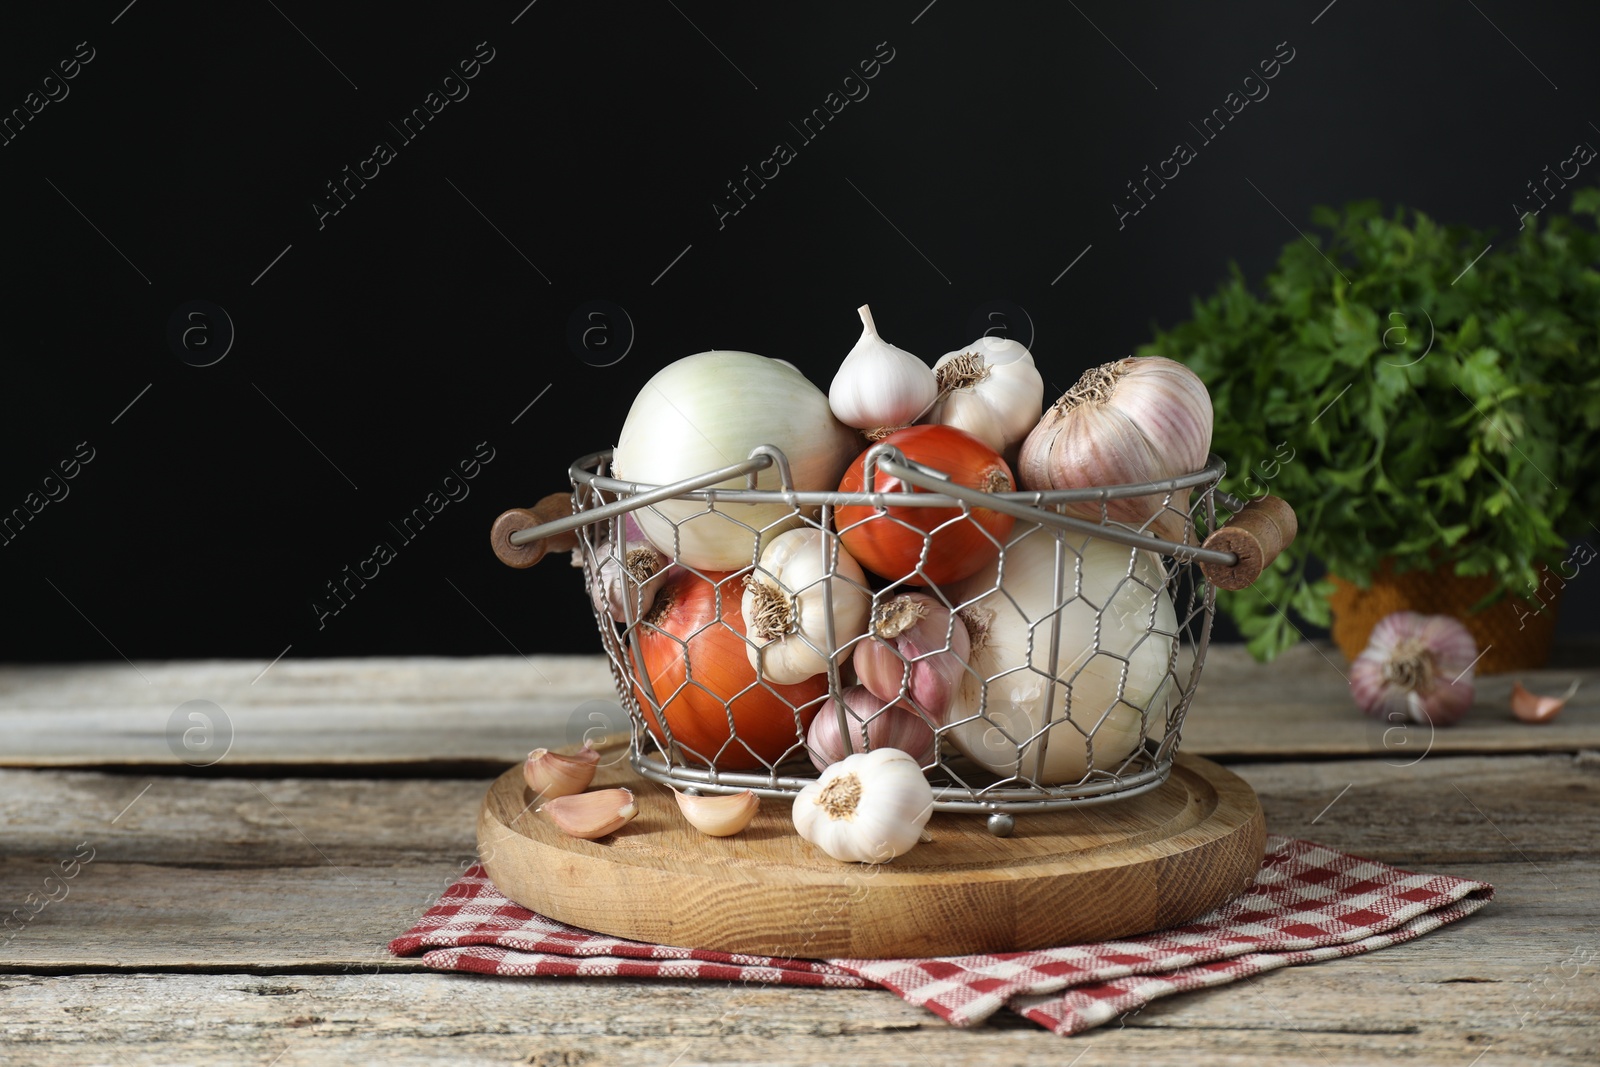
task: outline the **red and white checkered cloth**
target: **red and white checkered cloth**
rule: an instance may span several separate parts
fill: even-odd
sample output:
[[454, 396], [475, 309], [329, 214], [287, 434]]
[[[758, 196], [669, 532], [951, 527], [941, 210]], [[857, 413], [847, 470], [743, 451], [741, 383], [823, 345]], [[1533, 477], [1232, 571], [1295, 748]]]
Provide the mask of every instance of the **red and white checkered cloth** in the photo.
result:
[[960, 1027], [979, 1023], [1004, 1006], [1064, 1036], [1086, 1031], [1164, 995], [1227, 983], [1284, 966], [1364, 953], [1413, 939], [1477, 910], [1493, 898], [1492, 885], [1458, 878], [1411, 873], [1301, 840], [1270, 836], [1260, 873], [1248, 891], [1194, 922], [1144, 936], [1035, 951], [926, 959], [816, 961], [741, 955], [654, 945], [595, 934], [540, 916], [504, 898], [478, 865], [468, 869], [390, 950], [401, 957], [420, 953], [423, 964], [436, 969], [510, 975], [653, 977], [858, 988], [885, 987]]

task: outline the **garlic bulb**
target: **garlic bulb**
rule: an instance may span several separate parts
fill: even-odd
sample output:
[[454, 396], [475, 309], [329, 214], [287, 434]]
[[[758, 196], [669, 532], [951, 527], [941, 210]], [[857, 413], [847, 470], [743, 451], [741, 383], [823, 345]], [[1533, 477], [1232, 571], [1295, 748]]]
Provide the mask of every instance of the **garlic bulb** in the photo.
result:
[[969, 636], [964, 622], [938, 599], [922, 592], [903, 593], [878, 607], [869, 631], [873, 637], [858, 644], [852, 662], [861, 684], [884, 703], [907, 698], [935, 721], [941, 721], [964, 674], [970, 650]]
[[[871, 602], [863, 570], [835, 538], [817, 528], [805, 527], [781, 534], [766, 545], [756, 570], [746, 577], [740, 612], [746, 624], [748, 659], [764, 678], [778, 684], [795, 684], [828, 670], [828, 621], [831, 613], [836, 660], [842, 662], [850, 653], [850, 643], [865, 633]], [[831, 596], [831, 611], [825, 600], [825, 588]]]
[[681, 811], [689, 823], [708, 836], [725, 837], [739, 833], [748, 825], [759, 809], [760, 798], [752, 791], [747, 789], [734, 794], [693, 796], [674, 790], [674, 795]]
[[800, 835], [838, 861], [883, 864], [915, 847], [932, 812], [933, 792], [914, 757], [891, 747], [851, 755], [823, 770], [817, 780], [804, 787], [794, 800], [793, 822]]
[[[1017, 775], [1043, 785], [1077, 782], [1092, 768], [1115, 768], [1164, 723], [1167, 704], [1176, 690], [1172, 668], [1177, 622], [1160, 557], [1099, 539], [1063, 536], [1066, 602], [1058, 609], [1057, 682], [1049, 705], [1045, 699], [1050, 669], [1050, 629], [1056, 609], [1054, 576], [1056, 537], [1039, 526], [1028, 526], [1005, 549], [1003, 576], [994, 564], [951, 589], [951, 600], [966, 603], [959, 613], [971, 632], [969, 666], [945, 719], [948, 737], [962, 752], [997, 775]], [[1036, 736], [1049, 724], [1043, 767], [1038, 769]]]
[[[902, 750], [922, 765], [931, 764], [937, 749], [936, 735], [933, 728], [918, 712], [899, 704], [888, 705], [863, 686], [851, 686], [842, 691], [851, 754], [886, 748]], [[812, 721], [806, 737], [811, 762], [821, 771], [845, 758], [847, 754], [839, 724], [839, 705], [831, 695]]]
[[1449, 725], [1460, 719], [1472, 704], [1474, 692], [1473, 670], [1478, 654], [1475, 640], [1460, 620], [1444, 615], [1427, 616], [1403, 610], [1386, 616], [1373, 629], [1367, 647], [1350, 666], [1349, 687], [1357, 704], [1367, 715], [1434, 725]]
[[596, 772], [600, 753], [587, 741], [579, 752], [570, 756], [540, 748], [531, 751], [524, 762], [524, 780], [537, 798], [550, 799], [581, 793], [588, 787]]
[[923, 414], [935, 400], [938, 389], [933, 371], [919, 358], [882, 340], [877, 333], [868, 304], [857, 309], [863, 325], [863, 333], [840, 366], [831, 384], [828, 399], [833, 414], [845, 425], [868, 431], [890, 430], [910, 424]]
[[971, 434], [999, 453], [1006, 454], [1025, 439], [1041, 417], [1045, 384], [1027, 347], [1013, 340], [983, 335], [966, 348], [945, 354], [933, 365], [940, 397], [928, 421], [955, 427]]
[[633, 514], [625, 517], [625, 542], [621, 552], [613, 551], [611, 541], [602, 541], [595, 552], [596, 566], [590, 581], [591, 601], [596, 612], [605, 612], [616, 622], [627, 622], [631, 606], [633, 620], [647, 616], [668, 571], [668, 558], [647, 541]]
[[587, 840], [593, 840], [611, 833], [622, 827], [638, 813], [632, 792], [624, 788], [614, 788], [559, 797], [549, 801], [536, 810], [547, 814], [555, 825], [570, 836]]
[[[1020, 483], [1033, 490], [1090, 488], [1165, 480], [1202, 469], [1208, 461], [1213, 427], [1213, 411], [1209, 395], [1202, 381], [1186, 367], [1162, 356], [1121, 359], [1089, 370], [1046, 413], [1022, 445], [1017, 464]], [[1184, 540], [1189, 489], [1170, 494], [1154, 494], [1105, 502], [1109, 520], [1144, 528], [1170, 541]], [[1094, 520], [1101, 519], [1100, 502], [1069, 505], [1067, 513]]]

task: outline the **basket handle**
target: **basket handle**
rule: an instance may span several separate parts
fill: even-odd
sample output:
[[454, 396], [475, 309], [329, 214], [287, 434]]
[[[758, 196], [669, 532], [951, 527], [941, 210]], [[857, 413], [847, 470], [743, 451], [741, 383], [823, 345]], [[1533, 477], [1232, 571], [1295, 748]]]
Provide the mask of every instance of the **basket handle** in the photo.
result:
[[506, 510], [495, 520], [490, 533], [491, 546], [497, 558], [510, 567], [522, 569], [534, 566], [550, 551], [570, 551], [578, 545], [575, 530], [567, 530], [541, 538], [520, 539], [513, 536], [521, 531], [570, 517], [574, 510], [570, 492], [549, 494], [530, 508], [515, 508]]
[[878, 469], [905, 483], [966, 502], [972, 506], [1002, 512], [1023, 520], [1135, 548], [1149, 550], [1181, 560], [1190, 560], [1225, 568], [1237, 565], [1239, 559], [1229, 551], [1217, 549], [1209, 540], [1201, 547], [1174, 542], [1120, 526], [1106, 525], [1008, 500], [986, 491], [959, 485], [946, 476], [907, 459], [898, 450], [880, 443], [868, 455]]
[[1235, 513], [1228, 523], [1208, 536], [1203, 548], [1236, 556], [1237, 561], [1231, 565], [1202, 561], [1201, 568], [1207, 579], [1220, 588], [1227, 590], [1241, 590], [1251, 585], [1295, 539], [1298, 529], [1297, 518], [1291, 506], [1281, 498], [1268, 495], [1251, 500]]
[[512, 568], [523, 569], [536, 565], [549, 550], [569, 551], [577, 546], [577, 529], [670, 499], [682, 493], [701, 490], [735, 478], [747, 478], [752, 489], [758, 472], [777, 466], [782, 489], [792, 491], [792, 479], [786, 457], [773, 446], [762, 445], [754, 448], [747, 460], [712, 472], [658, 487], [575, 514], [571, 494], [559, 493], [548, 495], [531, 509], [509, 509], [497, 518], [491, 529], [491, 545], [497, 558]]

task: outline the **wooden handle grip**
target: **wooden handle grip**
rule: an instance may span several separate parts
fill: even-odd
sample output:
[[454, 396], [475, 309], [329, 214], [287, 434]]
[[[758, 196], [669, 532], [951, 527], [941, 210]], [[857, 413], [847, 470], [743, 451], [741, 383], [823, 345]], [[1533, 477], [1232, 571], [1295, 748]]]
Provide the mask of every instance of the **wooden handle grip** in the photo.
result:
[[1298, 529], [1295, 513], [1287, 501], [1273, 496], [1264, 496], [1250, 501], [1223, 527], [1212, 533], [1204, 543], [1203, 548], [1234, 553], [1239, 561], [1232, 566], [1210, 563], [1201, 563], [1202, 572], [1217, 587], [1228, 590], [1240, 590], [1249, 587], [1294, 539]]
[[552, 537], [517, 545], [511, 543], [510, 536], [518, 531], [570, 516], [573, 510], [571, 493], [554, 493], [543, 498], [530, 509], [514, 508], [503, 512], [495, 521], [491, 529], [491, 546], [497, 558], [510, 567], [522, 569], [534, 566], [549, 552], [569, 551], [577, 546], [577, 536], [575, 530]]

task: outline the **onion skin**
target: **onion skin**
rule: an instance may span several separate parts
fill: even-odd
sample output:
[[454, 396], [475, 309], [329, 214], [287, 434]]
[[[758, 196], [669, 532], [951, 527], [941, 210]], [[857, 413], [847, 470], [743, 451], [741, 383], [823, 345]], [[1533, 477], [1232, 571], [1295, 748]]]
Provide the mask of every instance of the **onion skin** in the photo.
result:
[[[968, 577], [996, 559], [1015, 522], [1011, 515], [976, 506], [964, 520], [960, 508], [889, 507], [883, 515], [870, 506], [853, 505], [836, 508], [835, 519], [841, 542], [860, 565], [884, 578], [916, 586], [939, 585]], [[900, 430], [883, 439], [909, 459], [945, 473], [958, 485], [987, 491], [1008, 492], [1015, 488], [1015, 478], [1002, 457], [969, 433], [944, 425], [917, 425]], [[868, 449], [850, 465], [838, 487], [843, 493], [861, 493], [865, 487], [865, 461]], [[874, 478], [874, 492], [899, 492], [905, 489], [900, 481], [879, 471]], [[919, 560], [926, 545], [927, 561], [918, 569]]]
[[[677, 571], [663, 584], [651, 616], [637, 625], [642, 665], [629, 645], [626, 649], [635, 680], [634, 693], [650, 733], [665, 747], [667, 740], [662, 719], [688, 760], [704, 764], [713, 760], [718, 770], [761, 770], [799, 747], [828, 687], [826, 674], [793, 685], [757, 684], [757, 673], [748, 661], [740, 605], [740, 577], [715, 572], [702, 577], [687, 571]], [[637, 681], [646, 677], [662, 707], [659, 713]], [[738, 740], [730, 743], [729, 708]]]

